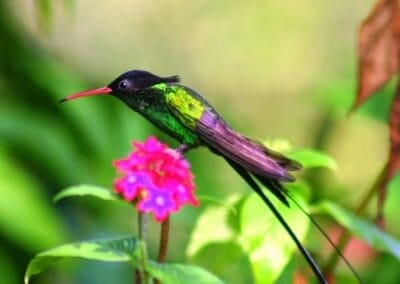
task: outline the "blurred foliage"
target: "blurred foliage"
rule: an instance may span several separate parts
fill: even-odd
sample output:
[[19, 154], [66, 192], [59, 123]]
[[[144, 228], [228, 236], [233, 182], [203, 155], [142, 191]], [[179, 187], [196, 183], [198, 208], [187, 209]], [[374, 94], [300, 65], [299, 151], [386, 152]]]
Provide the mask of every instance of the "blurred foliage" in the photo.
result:
[[[250, 282], [261, 283], [275, 283], [279, 279], [292, 277], [282, 275], [283, 270], [288, 274], [288, 266], [297, 247], [287, 235], [281, 236], [282, 225], [271, 212], [265, 212], [265, 205], [255, 193], [247, 197], [231, 196], [227, 203], [208, 196], [203, 199], [219, 204], [219, 208], [211, 205], [200, 215], [191, 235], [187, 250], [188, 258], [194, 263], [206, 267], [229, 283], [233, 282], [244, 283]], [[149, 263], [142, 268], [163, 283], [186, 283], [193, 278], [199, 283], [221, 283], [219, 279], [202, 268], [174, 263], [156, 265], [140, 252], [137, 237], [132, 237], [98, 241], [87, 241], [62, 245], [40, 253], [29, 263], [25, 276], [25, 284], [33, 275], [43, 272], [52, 264], [61, 258], [82, 258], [110, 262], [127, 262], [137, 269], [141, 263]], [[400, 259], [400, 243], [371, 224], [354, 215], [333, 202], [321, 201], [313, 207], [315, 213], [326, 214], [378, 251], [387, 252]], [[303, 242], [311, 222], [303, 210], [309, 211], [302, 196], [309, 196], [309, 189], [306, 181], [299, 181], [294, 185], [289, 185], [288, 189], [299, 210], [294, 210], [280, 203], [277, 208], [284, 218], [296, 227], [296, 236]], [[60, 192], [54, 197], [55, 201], [70, 197], [88, 196], [111, 202], [125, 203], [117, 195], [102, 187], [86, 185], [70, 187]], [[336, 163], [333, 158], [321, 152], [313, 150], [298, 150], [291, 153], [306, 168], [323, 167], [335, 169]], [[356, 275], [349, 274], [347, 281], [356, 282]], [[292, 265], [290, 274], [294, 274], [296, 267]], [[282, 140], [278, 145], [289, 145]]]
[[[221, 208], [210, 206], [198, 220], [193, 232], [191, 241], [188, 248], [189, 257], [197, 264], [205, 266], [218, 275], [222, 275], [227, 283], [275, 283], [296, 250], [296, 246], [287, 235], [283, 234], [281, 225], [271, 213], [266, 211], [265, 205], [257, 195], [253, 194], [235, 202], [238, 211], [238, 215], [232, 213], [227, 207]], [[310, 224], [309, 219], [300, 210], [291, 210], [280, 203], [278, 209], [282, 214], [296, 229], [296, 234], [300, 240], [304, 240]], [[296, 199], [301, 200], [300, 196], [296, 195]], [[205, 237], [204, 232], [208, 233]]]
[[[25, 283], [28, 284], [31, 276], [39, 273], [55, 262], [63, 258], [87, 258], [85, 259], [113, 262], [124, 262], [131, 263], [133, 267], [137, 268], [142, 261], [140, 250], [141, 245], [139, 240], [134, 237], [123, 237], [125, 238], [112, 239], [97, 241], [88, 241], [66, 244], [43, 252], [39, 254], [29, 263], [25, 277]], [[220, 279], [199, 267], [188, 265], [168, 263], [159, 263], [149, 260], [146, 261], [145, 270], [151, 277], [158, 279], [161, 283], [170, 284], [184, 284], [189, 282], [194, 279], [199, 283], [219, 284], [223, 283]]]
[[[354, 208], [373, 182], [384, 164], [387, 148], [385, 122], [393, 89], [391, 84], [349, 118], [345, 115], [355, 93], [354, 42], [356, 26], [370, 9], [372, 1], [297, 1], [290, 4], [280, 1], [179, 1], [156, 3], [149, 1], [100, 2], [96, 1], [39, 1], [40, 7], [32, 1], [0, 1], [0, 195], [0, 274], [5, 284], [21, 283], [29, 260], [39, 251], [66, 242], [134, 234], [135, 220], [131, 208], [98, 201], [70, 199], [54, 206], [50, 200], [61, 188], [80, 183], [90, 183], [110, 188], [114, 177], [111, 160], [128, 152], [132, 138], [139, 140], [153, 133], [173, 145], [177, 145], [118, 102], [108, 98], [89, 99], [62, 105], [58, 104], [59, 99], [73, 92], [106, 84], [121, 72], [131, 68], [148, 69], [161, 74], [180, 74], [184, 82], [204, 94], [236, 128], [251, 136], [265, 138], [287, 138], [293, 142], [294, 148], [305, 147], [329, 153], [337, 161], [337, 170], [306, 169], [301, 176], [307, 183], [303, 188], [311, 203], [327, 199], [347, 209]], [[230, 226], [209, 227], [202, 238], [213, 238], [221, 243], [209, 244], [190, 260], [200, 264], [232, 283], [243, 283], [250, 279], [252, 264], [244, 256], [242, 245], [227, 238]], [[250, 190], [222, 161], [205, 150], [199, 149], [188, 155], [194, 170], [199, 193], [238, 201], [240, 197], [230, 196]], [[132, 283], [131, 270], [125, 267], [84, 262], [74, 265], [56, 265], [56, 269], [34, 278], [32, 283], [114, 283], [116, 274], [120, 283]], [[348, 258], [367, 282], [398, 283], [400, 279], [399, 261], [389, 253], [369, 252], [364, 248], [351, 248]], [[195, 217], [204, 211], [196, 226], [209, 214], [229, 214], [227, 207], [187, 209], [172, 219], [172, 240], [168, 258], [172, 262], [185, 262], [184, 246], [194, 243], [190, 237]], [[388, 232], [399, 240], [398, 211], [400, 182], [398, 177], [390, 186], [386, 210]], [[328, 249], [320, 250], [324, 245], [320, 235], [311, 228], [303, 239], [322, 265]], [[298, 268], [306, 265], [296, 253], [277, 280], [284, 284]], [[329, 217], [321, 215], [321, 221], [329, 232], [335, 229], [335, 222]], [[352, 279], [348, 269], [340, 265], [338, 272], [343, 279]], [[148, 237], [156, 249], [158, 231], [153, 228]], [[228, 218], [234, 229], [238, 230], [240, 215]], [[363, 218], [371, 217], [375, 211], [372, 205]], [[223, 262], [227, 258], [237, 259], [234, 263]], [[285, 231], [276, 228], [278, 235], [285, 235]], [[293, 224], [295, 231], [302, 229]]]
[[315, 211], [324, 213], [329, 215], [341, 225], [351, 231], [354, 235], [358, 236], [376, 250], [390, 253], [396, 257], [400, 260], [400, 242], [394, 239], [390, 236], [386, 234], [379, 229], [373, 224], [371, 224], [363, 220], [332, 202], [326, 201], [318, 203], [315, 207]]
[[[271, 212], [266, 212], [265, 205], [255, 193], [247, 197], [240, 197], [231, 196], [231, 202], [225, 203], [211, 197], [205, 200], [218, 203], [220, 208], [210, 207], [201, 215], [191, 235], [191, 240], [188, 246], [188, 257], [197, 264], [208, 267], [213, 272], [223, 276], [224, 280], [228, 282], [242, 282], [269, 283], [276, 282], [291, 259], [297, 247], [287, 235], [281, 236], [282, 225]], [[80, 257], [93, 260], [129, 262], [136, 267], [138, 263], [147, 263], [140, 252], [137, 245], [130, 245], [136, 243], [136, 238], [132, 238], [97, 242], [93, 241], [68, 244], [39, 253], [29, 264], [26, 274], [26, 284], [31, 276], [46, 270], [48, 266], [60, 258]], [[163, 283], [187, 283], [189, 277], [194, 277], [198, 283], [213, 283], [219, 280], [203, 271], [194, 268], [186, 267], [186, 273], [174, 268], [177, 264], [168, 264], [163, 268], [164, 272], [159, 280]], [[70, 197], [90, 196], [103, 200], [122, 203], [120, 198], [105, 188], [86, 185], [81, 185], [68, 188], [60, 192], [54, 197], [55, 201]], [[303, 242], [310, 225], [310, 220], [301, 210], [293, 210], [282, 204], [278, 204], [277, 208], [284, 218], [296, 227], [296, 235]], [[325, 167], [330, 168], [335, 162], [332, 158], [320, 152], [309, 150], [291, 152], [305, 168], [318, 167]], [[299, 182], [295, 185], [291, 185], [287, 188], [303, 209], [308, 211], [303, 198], [300, 194], [307, 195], [306, 182]], [[391, 252], [391, 247], [388, 240], [381, 237], [383, 245], [389, 245], [387, 251]], [[221, 256], [216, 258], [210, 264], [210, 258], [213, 254]], [[248, 271], [245, 270], [245, 264], [249, 264]], [[366, 228], [361, 231], [365, 236]], [[281, 145], [288, 145], [282, 141]], [[149, 273], [153, 275], [149, 266]], [[360, 233], [355, 229], [355, 234]], [[352, 217], [346, 219], [351, 221]]]

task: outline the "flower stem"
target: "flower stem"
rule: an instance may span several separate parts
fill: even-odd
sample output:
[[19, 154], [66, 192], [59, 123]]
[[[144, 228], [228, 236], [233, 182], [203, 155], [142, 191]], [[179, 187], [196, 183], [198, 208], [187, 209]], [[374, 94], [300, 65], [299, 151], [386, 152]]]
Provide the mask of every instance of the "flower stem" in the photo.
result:
[[[160, 240], [159, 247], [158, 262], [163, 263], [161, 262], [165, 262], [167, 253], [168, 244], [169, 238], [170, 218], [168, 217], [161, 225]], [[157, 280], [153, 283], [156, 284], [160, 284], [159, 280]]]
[[165, 262], [166, 258], [168, 245], [169, 237], [169, 235], [170, 221], [169, 216], [161, 225], [160, 242], [159, 247], [158, 262]]
[[149, 278], [146, 272], [145, 272], [147, 265], [147, 256], [148, 258], [147, 251], [147, 215], [144, 213], [138, 212], [138, 227], [139, 243], [140, 247], [141, 255], [138, 268], [135, 271], [135, 283], [138, 284], [145, 284], [149, 283]]

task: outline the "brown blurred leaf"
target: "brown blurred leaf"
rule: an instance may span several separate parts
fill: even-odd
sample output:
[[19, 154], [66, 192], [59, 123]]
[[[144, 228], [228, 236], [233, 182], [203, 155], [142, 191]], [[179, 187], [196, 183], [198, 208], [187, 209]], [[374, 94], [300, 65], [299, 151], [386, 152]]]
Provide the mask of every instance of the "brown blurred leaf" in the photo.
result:
[[[353, 109], [359, 106], [399, 72], [400, 68], [400, 0], [379, 0], [368, 16], [361, 25], [358, 36], [359, 69], [358, 80], [358, 93], [354, 104]], [[383, 208], [386, 196], [386, 188], [388, 183], [393, 176], [400, 168], [400, 83], [398, 83], [396, 94], [392, 104], [389, 123], [391, 148], [390, 155], [381, 178], [379, 178], [377, 183], [378, 195], [378, 203], [377, 222], [383, 226], [384, 222], [383, 215]]]
[[400, 12], [398, 0], [380, 0], [362, 24], [359, 31], [358, 45], [359, 61], [358, 93], [353, 108], [357, 107], [361, 104], [376, 91], [386, 83], [393, 75], [399, 71], [400, 47]]
[[395, 95], [391, 106], [389, 122], [390, 144], [390, 152], [389, 157], [384, 170], [382, 177], [379, 182], [377, 187], [378, 191], [378, 209], [376, 221], [377, 225], [383, 228], [384, 226], [383, 208], [386, 197], [386, 192], [387, 186], [392, 177], [400, 170], [400, 81], [398, 81]]
[[400, 80], [397, 85], [396, 93], [391, 106], [389, 122], [390, 142], [390, 153], [388, 161], [385, 168], [384, 177], [381, 182], [378, 189], [378, 207], [377, 222], [383, 226], [383, 205], [385, 200], [386, 194], [386, 189], [388, 184], [390, 180], [400, 169]]

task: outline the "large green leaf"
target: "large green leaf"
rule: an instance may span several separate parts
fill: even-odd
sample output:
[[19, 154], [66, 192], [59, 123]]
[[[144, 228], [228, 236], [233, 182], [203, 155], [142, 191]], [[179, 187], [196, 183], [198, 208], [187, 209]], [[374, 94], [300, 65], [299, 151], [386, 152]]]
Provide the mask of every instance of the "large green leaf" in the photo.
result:
[[119, 197], [110, 190], [102, 187], [90, 185], [76, 185], [78, 186], [73, 186], [63, 190], [56, 195], [53, 199], [54, 202], [58, 202], [60, 200], [68, 197], [85, 196], [89, 196], [94, 197], [105, 200], [112, 201], [123, 201]]
[[[274, 215], [268, 210], [263, 202], [256, 194], [251, 194], [244, 203], [240, 215], [241, 239], [245, 250], [249, 255], [254, 277], [256, 283], [271, 283], [275, 282], [290, 260], [297, 248]], [[297, 209], [289, 208], [279, 202], [276, 206], [278, 210], [290, 225], [297, 236], [299, 240], [304, 240], [310, 224], [310, 221], [304, 213]], [[296, 200], [306, 209], [307, 207], [299, 196], [296, 196]]]
[[[29, 264], [25, 274], [25, 283], [27, 284], [32, 276], [42, 272], [57, 261], [63, 258], [81, 258], [93, 260], [113, 262], [129, 262], [136, 266], [140, 258], [141, 253], [138, 240], [134, 237], [129, 237], [112, 239], [108, 240], [94, 241], [87, 241], [67, 244], [48, 250], [37, 255]], [[147, 261], [146, 270], [151, 276], [158, 279], [163, 283], [168, 284], [190, 283], [195, 279], [196, 283], [223, 283], [220, 279], [203, 269], [195, 266], [179, 264], [157, 263], [153, 261]]]
[[25, 283], [28, 283], [31, 276], [42, 272], [55, 262], [62, 258], [69, 258], [74, 257], [94, 260], [114, 262], [134, 262], [140, 254], [140, 247], [136, 238], [132, 236], [128, 237], [105, 240], [97, 241], [86, 241], [62, 245], [44, 252], [37, 254], [35, 258], [30, 261], [25, 274]]
[[231, 208], [236, 200], [238, 200], [238, 196], [232, 196], [231, 200], [224, 203], [229, 206], [222, 206], [210, 205], [205, 209], [197, 220], [192, 232], [189, 244], [186, 249], [186, 253], [189, 258], [193, 258], [203, 247], [211, 243], [219, 242], [220, 243], [234, 239], [237, 233], [228, 222], [228, 218], [233, 212]]
[[337, 168], [337, 164], [335, 160], [327, 154], [317, 150], [313, 149], [305, 149], [301, 150], [298, 150], [290, 152], [286, 154], [288, 157], [293, 159], [299, 162], [306, 168], [310, 168], [321, 167], [328, 168], [334, 170], [338, 169]]
[[147, 270], [149, 274], [155, 278], [160, 280], [161, 283], [166, 284], [184, 284], [188, 283], [209, 284], [219, 284], [224, 282], [209, 272], [201, 268], [196, 266], [179, 264], [167, 263], [162, 264], [151, 261], [149, 261]]
[[208, 269], [221, 277], [229, 283], [245, 283], [252, 280], [250, 265], [247, 256], [242, 247], [240, 239], [238, 222], [240, 203], [243, 199], [238, 195], [232, 195], [227, 201], [223, 201], [223, 206], [211, 204], [205, 209], [197, 220], [192, 232], [190, 240], [186, 250], [187, 257], [194, 263]]
[[251, 283], [253, 279], [250, 263], [247, 255], [240, 244], [240, 235], [237, 239], [219, 242], [217, 241], [211, 241], [201, 247], [201, 249], [191, 258], [191, 262], [199, 266], [207, 268], [211, 272], [217, 275], [223, 279], [228, 283]]
[[400, 226], [398, 226], [399, 222], [398, 214], [399, 210], [400, 198], [400, 172], [398, 172], [391, 180], [388, 186], [387, 191], [388, 196], [385, 205], [385, 221], [387, 228], [390, 228], [394, 235], [400, 236]]
[[[207, 265], [203, 258], [212, 254], [224, 255], [223, 250], [240, 246], [238, 252], [230, 256], [229, 262], [234, 263], [250, 264], [255, 283], [272, 283], [277, 280], [297, 248], [280, 224], [257, 195], [253, 194], [240, 202], [237, 197], [233, 203], [239, 212], [239, 216], [233, 216], [228, 208], [224, 207], [208, 206], [196, 223], [187, 251], [188, 256], [198, 263]], [[304, 239], [310, 223], [309, 219], [300, 210], [287, 207], [281, 204], [276, 204], [277, 208], [292, 227], [300, 240]], [[223, 262], [220, 267], [212, 270], [228, 279], [226, 275], [233, 266]], [[299, 203], [306, 209], [307, 207], [302, 198], [297, 195], [304, 192], [298, 189], [291, 191]], [[247, 261], [243, 262], [243, 257], [246, 253]], [[213, 262], [207, 261], [211, 268]], [[239, 224], [235, 225], [237, 218]], [[214, 260], [219, 258], [215, 255]], [[231, 275], [236, 273], [232, 270]]]
[[381, 230], [377, 228], [374, 224], [366, 221], [356, 216], [352, 213], [336, 204], [328, 201], [324, 201], [319, 203], [315, 206], [315, 210], [329, 215], [341, 225], [348, 229], [355, 235], [362, 239], [378, 251], [382, 251], [390, 253], [400, 259], [400, 242]]
[[234, 206], [233, 206], [229, 203], [225, 201], [220, 199], [213, 196], [207, 195], [198, 194], [197, 197], [200, 201], [206, 201], [218, 204], [222, 206], [224, 206], [228, 209], [235, 215], [237, 214], [237, 211]]

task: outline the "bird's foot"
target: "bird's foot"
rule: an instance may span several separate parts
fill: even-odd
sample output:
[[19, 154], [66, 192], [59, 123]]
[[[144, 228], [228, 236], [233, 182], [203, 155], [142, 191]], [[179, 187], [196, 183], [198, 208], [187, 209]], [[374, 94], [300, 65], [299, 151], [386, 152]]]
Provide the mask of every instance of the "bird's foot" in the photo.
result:
[[189, 145], [185, 144], [181, 144], [180, 146], [176, 148], [176, 151], [182, 155], [187, 152], [187, 151], [191, 149], [191, 147]]
[[174, 150], [176, 150], [176, 151], [182, 155], [189, 151], [190, 150], [197, 147], [199, 145], [190, 145], [186, 144], [182, 144]]

